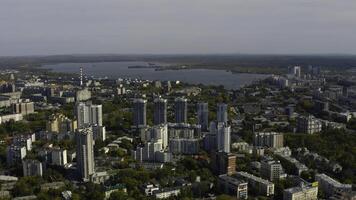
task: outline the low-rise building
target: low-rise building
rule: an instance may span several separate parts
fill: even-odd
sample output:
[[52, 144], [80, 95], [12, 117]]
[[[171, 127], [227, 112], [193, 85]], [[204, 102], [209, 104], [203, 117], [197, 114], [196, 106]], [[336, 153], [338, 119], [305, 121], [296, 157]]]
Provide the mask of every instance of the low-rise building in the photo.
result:
[[249, 186], [251, 189], [251, 190], [260, 195], [267, 196], [273, 196], [274, 194], [274, 185], [273, 183], [269, 181], [253, 175], [246, 172], [240, 171], [241, 172], [237, 172], [234, 176], [241, 178], [247, 181]]
[[334, 179], [330, 177], [325, 174], [316, 174], [315, 177], [316, 181], [318, 181], [318, 185], [320, 190], [328, 197], [332, 196], [336, 193], [341, 191], [346, 192], [351, 192], [352, 190], [352, 185], [350, 184], [343, 184]]
[[176, 187], [172, 188], [164, 188], [160, 190], [154, 192], [154, 195], [156, 199], [164, 199], [179, 195], [181, 190], [180, 187]]
[[317, 200], [318, 191], [318, 187], [317, 186], [307, 185], [300, 185], [300, 186], [289, 188], [284, 190], [283, 193], [283, 200]]
[[218, 179], [218, 187], [221, 192], [231, 195], [236, 196], [237, 199], [247, 199], [248, 197], [248, 183], [244, 180], [229, 176], [225, 174], [226, 175], [220, 175]]

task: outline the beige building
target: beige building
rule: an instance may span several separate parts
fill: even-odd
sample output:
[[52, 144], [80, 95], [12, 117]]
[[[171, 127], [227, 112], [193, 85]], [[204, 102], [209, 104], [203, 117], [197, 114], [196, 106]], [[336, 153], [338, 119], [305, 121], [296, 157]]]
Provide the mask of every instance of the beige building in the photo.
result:
[[46, 126], [46, 130], [50, 132], [59, 133], [74, 132], [77, 128], [77, 122], [76, 120], [72, 120], [68, 118], [62, 114], [54, 114], [52, 115], [51, 115], [49, 120], [47, 122]]
[[312, 185], [307, 186], [301, 185], [301, 186], [285, 189], [283, 193], [283, 200], [317, 200], [318, 191], [318, 187], [316, 186], [310, 186]]

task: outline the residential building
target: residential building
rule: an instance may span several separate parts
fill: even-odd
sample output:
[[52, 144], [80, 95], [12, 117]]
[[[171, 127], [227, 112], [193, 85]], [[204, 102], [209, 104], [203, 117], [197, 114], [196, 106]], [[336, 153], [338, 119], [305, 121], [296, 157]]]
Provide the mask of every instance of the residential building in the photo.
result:
[[212, 167], [214, 172], [219, 175], [223, 174], [227, 174], [230, 175], [235, 173], [236, 171], [236, 155], [224, 152], [212, 152], [211, 155], [211, 161]]
[[175, 122], [178, 123], [187, 123], [188, 107], [188, 100], [185, 98], [179, 97], [175, 99]]
[[199, 145], [200, 140], [199, 139], [189, 138], [171, 138], [173, 139], [169, 139], [169, 151], [173, 154], [184, 154], [191, 155], [198, 154], [199, 150]]
[[29, 101], [30, 100], [26, 100], [24, 101], [20, 101], [16, 103], [12, 104], [13, 109], [13, 113], [16, 114], [28, 115], [29, 114], [34, 113], [34, 103]]
[[77, 128], [77, 122], [78, 121], [69, 119], [69, 118], [62, 114], [54, 114], [50, 116], [49, 119], [46, 124], [46, 130], [50, 132], [57, 133], [61, 133], [74, 132]]
[[89, 127], [90, 128], [79, 129], [77, 130], [76, 135], [75, 142], [76, 140], [76, 149], [77, 169], [79, 174], [81, 178], [85, 181], [89, 180], [90, 176], [90, 175], [94, 174], [95, 169], [94, 168], [94, 152], [93, 147], [94, 143], [93, 138], [93, 133], [91, 128]]
[[147, 100], [143, 99], [134, 99], [133, 104], [133, 123], [135, 127], [143, 127], [147, 125], [146, 118]]
[[220, 175], [218, 178], [218, 187], [221, 192], [234, 196], [236, 195], [236, 199], [247, 199], [248, 197], [248, 183], [244, 180], [229, 176], [225, 174], [224, 175]]
[[299, 116], [297, 119], [297, 132], [302, 133], [311, 134], [319, 132], [322, 130], [322, 125], [321, 121], [317, 119], [310, 115], [307, 117], [303, 116]]
[[218, 151], [222, 151], [228, 153], [230, 152], [231, 134], [231, 127], [224, 123], [219, 122], [217, 123], [212, 122], [210, 126], [210, 132], [216, 134], [217, 144], [217, 149]]
[[156, 199], [166, 199], [171, 197], [178, 196], [180, 193], [180, 187], [175, 187], [173, 188], [164, 188], [160, 190], [154, 192], [154, 195]]
[[350, 184], [343, 184], [334, 179], [330, 177], [325, 174], [316, 174], [315, 177], [315, 179], [318, 183], [319, 189], [328, 197], [332, 196], [339, 192], [351, 192], [352, 190], [352, 185]]
[[233, 175], [239, 178], [241, 178], [247, 181], [249, 186], [250, 189], [251, 187], [251, 190], [260, 195], [267, 196], [273, 196], [274, 194], [274, 185], [273, 183], [269, 181], [253, 175], [246, 172], [240, 171]]
[[307, 185], [303, 185], [303, 184], [299, 186], [286, 189], [283, 192], [283, 200], [316, 200], [318, 199], [317, 194], [318, 196], [318, 188], [317, 186]]
[[265, 178], [271, 181], [275, 181], [286, 177], [286, 175], [280, 162], [272, 159], [273, 158], [267, 158], [261, 161], [261, 177], [264, 178]]
[[282, 133], [270, 132], [256, 132], [258, 133], [254, 133], [254, 145], [257, 146], [264, 147], [279, 148], [283, 147], [284, 139], [284, 137]]
[[43, 166], [41, 162], [37, 160], [27, 159], [26, 159], [22, 161], [23, 169], [23, 175], [26, 176], [42, 176], [43, 174]]
[[167, 123], [167, 100], [162, 98], [156, 98], [154, 101], [154, 124], [156, 125], [163, 124]]
[[26, 147], [24, 146], [20, 146], [12, 144], [13, 145], [8, 146], [7, 149], [7, 164], [10, 166], [15, 165], [17, 163], [21, 162], [25, 157], [27, 153]]
[[228, 109], [227, 111], [228, 108], [227, 104], [223, 103], [219, 103], [217, 106], [217, 122], [227, 123], [228, 119], [228, 111], [227, 113]]
[[63, 166], [66, 164], [67, 164], [67, 150], [58, 148], [53, 148], [51, 154], [52, 162], [50, 162], [54, 165]]
[[208, 125], [209, 127], [208, 121], [209, 111], [208, 107], [208, 103], [202, 102], [201, 102], [197, 104], [197, 114], [198, 124], [200, 124], [203, 131], [204, 129], [204, 131], [208, 130]]
[[83, 128], [87, 126], [94, 125], [102, 126], [102, 119], [103, 121], [102, 112], [102, 105], [96, 105], [92, 104], [89, 102], [85, 103], [81, 102], [78, 102], [76, 105], [76, 111], [77, 123], [78, 123], [77, 127], [79, 128]]

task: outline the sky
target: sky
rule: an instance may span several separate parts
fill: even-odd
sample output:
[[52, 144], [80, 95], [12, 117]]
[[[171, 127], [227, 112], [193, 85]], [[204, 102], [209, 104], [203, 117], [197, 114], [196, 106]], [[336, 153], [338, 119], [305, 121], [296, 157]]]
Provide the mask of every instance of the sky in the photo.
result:
[[356, 54], [356, 0], [0, 0], [0, 56], [41, 55], [68, 54], [104, 54], [108, 53], [121, 54], [220, 54], [226, 53], [269, 54]]

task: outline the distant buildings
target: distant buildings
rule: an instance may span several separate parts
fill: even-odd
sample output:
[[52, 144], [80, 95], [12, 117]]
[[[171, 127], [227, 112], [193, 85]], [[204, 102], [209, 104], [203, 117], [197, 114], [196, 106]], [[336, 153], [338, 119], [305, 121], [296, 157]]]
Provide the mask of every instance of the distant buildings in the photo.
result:
[[148, 100], [140, 99], [134, 99], [133, 104], [133, 125], [136, 127], [143, 127], [147, 125], [146, 117], [147, 101]]
[[167, 100], [162, 98], [156, 98], [154, 101], [154, 124], [156, 125], [163, 124], [167, 123]]
[[301, 67], [299, 66], [294, 66], [289, 68], [290, 74], [298, 78], [302, 77], [301, 76]]
[[175, 122], [178, 123], [187, 123], [188, 107], [188, 100], [185, 98], [179, 97], [175, 99]]
[[76, 133], [76, 139], [75, 137], [76, 145], [76, 149], [77, 169], [79, 174], [81, 178], [85, 181], [89, 180], [90, 176], [94, 173], [95, 169], [94, 168], [94, 145], [92, 129], [90, 128], [85, 128], [83, 129], [78, 129]]
[[255, 146], [268, 147], [275, 148], [279, 148], [283, 147], [283, 141], [284, 143], [283, 135], [282, 133], [270, 132], [256, 132], [258, 133], [254, 133], [254, 144]]

